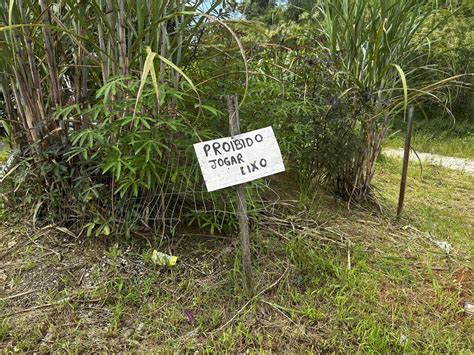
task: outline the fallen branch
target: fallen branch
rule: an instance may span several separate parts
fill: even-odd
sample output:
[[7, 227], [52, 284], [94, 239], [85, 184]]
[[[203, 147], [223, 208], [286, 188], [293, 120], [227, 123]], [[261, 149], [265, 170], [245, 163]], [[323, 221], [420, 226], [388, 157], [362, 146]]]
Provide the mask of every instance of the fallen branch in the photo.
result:
[[26, 313], [37, 310], [51, 307], [59, 305], [69, 301], [74, 298], [72, 295], [71, 297], [67, 297], [63, 299], [56, 302], [48, 303], [49, 304], [40, 305], [14, 312], [11, 313], [6, 315], [5, 318], [7, 318], [20, 314]]
[[43, 250], [48, 250], [50, 252], [54, 253], [58, 258], [58, 260], [61, 260], [62, 258], [61, 254], [58, 252], [54, 250], [44, 246], [35, 241], [33, 238], [28, 235], [26, 235], [30, 240], [33, 243], [38, 247], [42, 249]]
[[287, 315], [285, 313], [283, 310], [287, 311], [289, 310], [275, 303], [274, 303], [264, 300], [261, 301], [268, 305], [275, 309], [275, 310], [286, 318], [292, 323], [293, 323], [296, 328], [300, 330], [302, 334], [306, 337], [308, 337], [308, 336], [303, 327], [297, 323], [291, 318]]
[[[268, 216], [266, 220], [262, 221], [261, 226], [269, 232], [283, 237], [287, 239], [280, 230], [282, 228], [297, 234], [313, 237], [323, 241], [337, 244], [342, 247], [347, 247], [347, 243], [349, 239], [347, 234], [340, 231], [336, 231], [328, 227], [324, 227], [313, 220], [292, 216], [292, 218], [285, 219], [274, 216]], [[330, 237], [329, 233], [337, 237], [337, 239]]]
[[2, 298], [0, 298], [1, 301], [3, 301], [7, 300], [12, 299], [23, 296], [40, 291], [37, 289], [33, 289], [35, 290], [31, 290], [17, 294], [9, 296]]

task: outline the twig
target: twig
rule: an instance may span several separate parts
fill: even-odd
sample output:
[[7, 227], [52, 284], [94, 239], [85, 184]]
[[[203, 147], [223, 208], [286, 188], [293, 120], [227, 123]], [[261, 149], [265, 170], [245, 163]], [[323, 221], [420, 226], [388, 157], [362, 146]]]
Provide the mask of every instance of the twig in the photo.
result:
[[347, 249], [347, 266], [348, 270], [351, 270], [351, 248], [350, 241]]
[[42, 305], [36, 306], [26, 309], [21, 310], [16, 312], [12, 312], [12, 313], [6, 315], [5, 318], [8, 318], [16, 315], [33, 311], [40, 309], [47, 308], [61, 304], [69, 301], [75, 297], [70, 296], [72, 297], [67, 297], [63, 299], [56, 302], [54, 302]]
[[286, 273], [288, 269], [288, 267], [277, 280], [272, 284], [258, 293], [258, 294], [253, 297], [240, 308], [235, 315], [219, 328], [218, 327], [218, 331], [222, 330], [234, 320], [250, 303], [263, 294], [278, 284]]
[[86, 273], [88, 272], [84, 271], [81, 276], [79, 280], [77, 281], [76, 285], [79, 286], [80, 286]]
[[33, 289], [35, 290], [31, 290], [17, 294], [5, 297], [0, 299], [0, 300], [4, 301], [7, 300], [12, 299], [26, 295], [40, 291], [37, 289]]
[[200, 273], [201, 274], [205, 276], [207, 276], [209, 275], [205, 272], [201, 270], [196, 267], [195, 267], [191, 264], [182, 262], [185, 266], [190, 268], [195, 271]]
[[47, 247], [43, 246], [37, 242], [31, 237], [28, 234], [27, 236], [30, 240], [32, 242], [38, 247], [44, 250], [47, 250], [53, 253], [57, 256], [60, 261], [62, 257], [60, 253], [54, 250]]
[[274, 303], [264, 300], [261, 301], [272, 307], [286, 318], [298, 328], [306, 338], [307, 337], [309, 336], [307, 334], [302, 327], [282, 311], [286, 309], [275, 303]]
[[34, 241], [31, 240], [27, 241], [22, 242], [24, 243], [19, 243], [15, 245], [6, 251], [2, 254], [0, 256], [0, 260], [4, 258], [10, 254], [11, 253], [23, 247], [27, 246], [33, 242]]
[[77, 235], [72, 232], [68, 229], [67, 228], [58, 226], [54, 224], [50, 224], [38, 230], [38, 235], [42, 235], [47, 231], [50, 229], [54, 229], [63, 233], [75, 239], [78, 239], [79, 235]]
[[424, 178], [423, 177], [423, 167], [422, 162], [416, 150], [412, 147], [411, 148], [411, 149], [416, 156], [419, 162], [420, 168], [420, 179]]

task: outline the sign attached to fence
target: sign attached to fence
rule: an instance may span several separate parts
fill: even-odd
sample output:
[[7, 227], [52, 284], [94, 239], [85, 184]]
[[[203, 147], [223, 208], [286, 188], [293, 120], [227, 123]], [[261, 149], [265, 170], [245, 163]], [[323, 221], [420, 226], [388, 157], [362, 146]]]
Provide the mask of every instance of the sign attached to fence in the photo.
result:
[[274, 174], [285, 171], [280, 150], [273, 131], [272, 127], [267, 127], [234, 136], [193, 144], [208, 191], [213, 191], [227, 187], [243, 183]]

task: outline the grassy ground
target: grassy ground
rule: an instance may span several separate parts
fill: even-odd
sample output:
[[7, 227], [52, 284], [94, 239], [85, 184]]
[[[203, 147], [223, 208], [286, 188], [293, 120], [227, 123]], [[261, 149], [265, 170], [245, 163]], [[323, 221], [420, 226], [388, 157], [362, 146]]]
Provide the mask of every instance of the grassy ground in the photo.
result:
[[[420, 152], [432, 153], [436, 154], [474, 159], [474, 125], [472, 121], [466, 120], [455, 122], [448, 118], [440, 118], [428, 120], [421, 118], [414, 118], [414, 133], [412, 139], [412, 145], [414, 149]], [[396, 122], [393, 128], [393, 132], [386, 141], [384, 145], [387, 148], [400, 148], [404, 146], [404, 141], [406, 125], [404, 122]]]
[[[0, 349], [11, 351], [42, 351], [65, 350], [73, 352], [114, 351], [160, 351], [183, 350], [208, 352], [229, 351], [243, 352], [256, 350], [275, 351], [399, 352], [406, 351], [443, 352], [474, 351], [474, 321], [463, 312], [463, 302], [474, 299], [473, 241], [474, 227], [474, 177], [442, 168], [425, 166], [422, 179], [415, 163], [411, 165], [404, 216], [399, 222], [394, 218], [399, 180], [400, 161], [381, 158], [375, 183], [381, 207], [363, 206], [348, 208], [346, 204], [323, 191], [309, 189], [305, 183], [296, 183], [287, 176], [279, 177], [273, 184], [283, 199], [278, 208], [280, 218], [264, 218], [252, 235], [252, 248], [257, 297], [251, 298], [243, 292], [238, 242], [235, 236], [182, 236], [170, 242], [163, 250], [179, 257], [178, 265], [171, 268], [160, 268], [150, 262], [151, 247], [144, 239], [127, 244], [105, 239], [75, 239], [54, 228], [32, 233], [22, 221], [22, 228], [10, 218], [5, 218], [1, 228], [0, 249]], [[452, 243], [453, 251], [448, 255], [435, 244], [437, 240]]]

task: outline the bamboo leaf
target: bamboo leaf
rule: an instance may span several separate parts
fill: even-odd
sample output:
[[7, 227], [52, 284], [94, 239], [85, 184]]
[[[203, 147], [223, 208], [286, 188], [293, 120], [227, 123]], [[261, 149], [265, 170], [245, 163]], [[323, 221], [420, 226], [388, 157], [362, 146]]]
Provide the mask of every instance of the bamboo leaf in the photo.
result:
[[143, 91], [149, 73], [153, 69], [152, 76], [153, 84], [154, 84], [157, 97], [157, 101], [159, 104], [159, 93], [157, 84], [156, 79], [156, 75], [153, 75], [154, 73], [153, 61], [157, 54], [151, 51], [151, 47], [146, 47], [147, 55], [144, 66], [142, 72], [139, 89], [137, 95], [133, 115], [134, 120], [136, 113]]
[[158, 58], [176, 71], [186, 80], [192, 89], [197, 95], [200, 102], [199, 95], [197, 89], [191, 79], [177, 66], [172, 62], [166, 58], [158, 54], [156, 54]]
[[393, 64], [398, 72], [400, 76], [402, 83], [403, 87], [404, 99], [404, 117], [406, 117], [406, 113], [408, 105], [408, 87], [407, 82], [404, 71], [403, 70], [399, 65], [395, 64]]
[[[15, 1], [16, 0], [10, 0], [9, 2], [8, 19], [8, 23], [11, 27], [12, 23], [12, 17], [13, 9]], [[0, 29], [1, 31], [1, 26]]]

